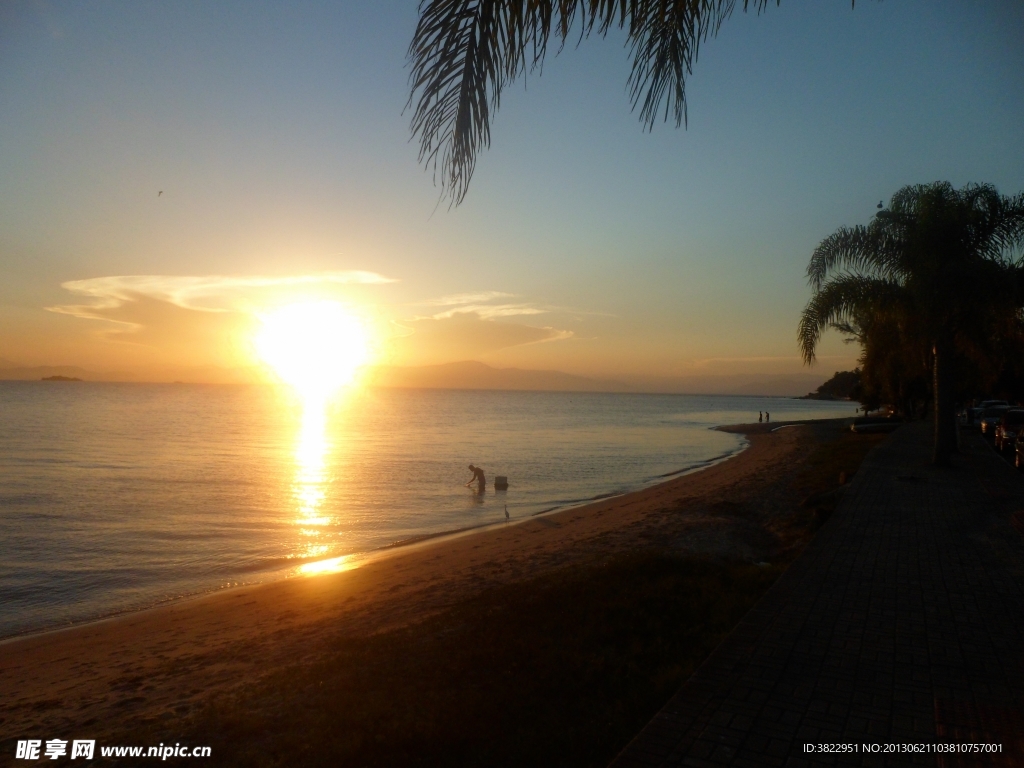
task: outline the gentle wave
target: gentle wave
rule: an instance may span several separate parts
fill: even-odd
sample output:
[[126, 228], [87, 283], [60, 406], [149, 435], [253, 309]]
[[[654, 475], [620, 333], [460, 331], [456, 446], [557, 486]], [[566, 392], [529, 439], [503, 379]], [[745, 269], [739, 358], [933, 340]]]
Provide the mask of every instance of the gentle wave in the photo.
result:
[[[241, 583], [279, 578], [312, 561], [371, 552], [503, 522], [505, 505], [516, 520], [625, 493], [724, 460], [745, 446], [743, 436], [709, 429], [717, 424], [753, 421], [758, 410], [770, 410], [778, 420], [853, 415], [854, 405], [770, 398], [520, 392], [372, 390], [350, 393], [317, 420], [286, 394], [272, 388], [81, 383], [70, 389], [33, 382], [0, 382], [0, 537], [6, 548], [0, 567], [0, 637], [81, 621]], [[485, 467], [489, 484], [483, 495], [465, 487], [470, 463]], [[491, 484], [496, 474], [510, 477], [509, 490], [496, 492]]]

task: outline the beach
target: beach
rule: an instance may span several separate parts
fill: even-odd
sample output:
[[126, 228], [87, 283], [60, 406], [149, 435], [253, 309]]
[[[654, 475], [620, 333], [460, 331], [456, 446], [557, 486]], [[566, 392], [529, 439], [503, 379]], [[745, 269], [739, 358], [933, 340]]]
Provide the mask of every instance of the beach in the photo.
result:
[[838, 421], [792, 426], [758, 424], [724, 428], [745, 434], [750, 448], [723, 462], [646, 489], [523, 521], [392, 549], [352, 569], [231, 590], [57, 631], [11, 639], [0, 645], [0, 721], [8, 738], [82, 737], [128, 744], [130, 734], [140, 727], [166, 731], [171, 741], [179, 723], [211, 701], [250, 686], [273, 671], [318, 660], [338, 637], [366, 637], [421, 622], [488, 589], [512, 585], [577, 564], [653, 549], [680, 554], [756, 563], [792, 558], [812, 531], [814, 511], [800, 502], [810, 493], [828, 489], [804, 478], [811, 449], [839, 438]]

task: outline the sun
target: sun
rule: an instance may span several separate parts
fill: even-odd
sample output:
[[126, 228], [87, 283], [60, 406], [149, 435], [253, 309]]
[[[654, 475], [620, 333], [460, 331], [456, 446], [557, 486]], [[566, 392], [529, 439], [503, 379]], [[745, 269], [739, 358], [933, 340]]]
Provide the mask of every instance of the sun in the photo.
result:
[[306, 399], [326, 399], [337, 389], [352, 382], [359, 367], [369, 360], [368, 335], [363, 323], [337, 302], [325, 300], [289, 304], [259, 316], [262, 325], [253, 341], [259, 356], [282, 380], [291, 385]]

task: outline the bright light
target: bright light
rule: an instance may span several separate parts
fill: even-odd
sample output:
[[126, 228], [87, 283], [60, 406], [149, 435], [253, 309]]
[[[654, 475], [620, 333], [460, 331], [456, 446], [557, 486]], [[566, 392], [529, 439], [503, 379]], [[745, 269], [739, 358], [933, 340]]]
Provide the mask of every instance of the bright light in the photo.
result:
[[280, 378], [294, 387], [307, 400], [324, 400], [337, 389], [353, 380], [356, 370], [368, 360], [367, 334], [362, 324], [339, 304], [331, 301], [312, 301], [288, 305], [260, 317], [263, 326], [255, 338], [255, 345], [261, 359], [272, 367]]
[[330, 518], [321, 514], [321, 507], [325, 497], [328, 480], [325, 470], [325, 465], [329, 447], [326, 434], [326, 410], [321, 403], [307, 401], [304, 405], [296, 455], [297, 471], [292, 493], [297, 501], [299, 516], [295, 523], [305, 526], [324, 526], [331, 522]]
[[354, 568], [354, 563], [349, 562], [349, 556], [343, 556], [325, 560], [307, 563], [300, 566], [298, 571], [304, 575], [319, 575], [319, 574], [340, 572]]

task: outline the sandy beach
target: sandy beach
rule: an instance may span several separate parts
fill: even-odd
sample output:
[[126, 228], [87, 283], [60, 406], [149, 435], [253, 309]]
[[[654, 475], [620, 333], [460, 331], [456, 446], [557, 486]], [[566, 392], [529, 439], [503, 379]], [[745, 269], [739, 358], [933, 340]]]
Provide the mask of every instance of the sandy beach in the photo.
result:
[[333, 637], [371, 634], [422, 620], [489, 587], [513, 583], [572, 564], [650, 548], [755, 561], [779, 556], [798, 543], [788, 532], [800, 510], [798, 477], [809, 447], [839, 432], [834, 421], [779, 429], [779, 425], [748, 425], [726, 428], [747, 435], [750, 447], [722, 463], [636, 492], [502, 526], [399, 548], [351, 570], [234, 589], [73, 628], [9, 640], [0, 645], [0, 718], [6, 738], [95, 738], [121, 744], [136, 725], [171, 724], [215, 697], [260, 679], [266, 672], [317, 658]]

